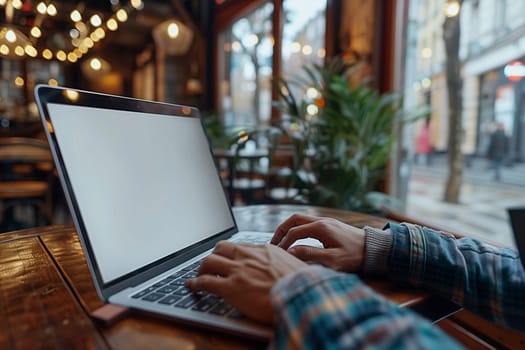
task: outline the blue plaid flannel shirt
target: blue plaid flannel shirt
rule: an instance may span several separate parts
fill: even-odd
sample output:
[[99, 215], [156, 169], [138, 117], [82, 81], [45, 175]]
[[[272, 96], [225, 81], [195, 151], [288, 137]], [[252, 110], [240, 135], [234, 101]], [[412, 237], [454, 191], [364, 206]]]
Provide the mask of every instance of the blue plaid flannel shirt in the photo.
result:
[[[356, 275], [336, 272], [316, 265], [305, 268], [281, 280], [272, 290], [272, 301], [276, 314], [276, 332], [270, 347], [281, 349], [358, 349], [366, 347], [397, 349], [455, 349], [461, 347], [431, 323], [407, 309], [402, 308], [388, 301], [365, 285]], [[506, 248], [497, 248], [471, 238], [456, 239], [446, 234], [410, 224], [389, 224], [384, 231], [366, 227], [366, 255], [364, 271], [370, 274], [387, 274], [392, 280], [432, 289], [437, 293], [456, 302], [490, 320], [524, 331], [525, 327], [525, 273], [516, 252]]]

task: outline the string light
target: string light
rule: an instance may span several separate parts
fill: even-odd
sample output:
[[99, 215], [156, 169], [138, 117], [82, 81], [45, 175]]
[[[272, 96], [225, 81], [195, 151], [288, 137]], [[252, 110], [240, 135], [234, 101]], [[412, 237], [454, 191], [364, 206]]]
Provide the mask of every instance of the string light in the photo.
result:
[[76, 39], [80, 37], [80, 31], [79, 33], [78, 29], [74, 28], [70, 30], [69, 34], [71, 38]]
[[127, 21], [128, 17], [126, 10], [121, 8], [116, 12], [116, 16], [117, 18], [120, 22], [124, 22]]
[[40, 4], [39, 2], [36, 8], [39, 13], [43, 15], [47, 13], [47, 6], [44, 2], [40, 2]]
[[96, 29], [95, 32], [98, 38], [101, 39], [105, 38], [106, 34], [104, 30], [104, 29], [99, 27], [99, 28]]
[[90, 38], [85, 38], [83, 42], [86, 47], [88, 48], [92, 48], [94, 45], [94, 43], [92, 39]]
[[71, 63], [75, 63], [78, 59], [76, 55], [72, 52], [70, 52], [69, 54], [68, 52], [67, 58]]
[[21, 87], [24, 86], [25, 82], [23, 78], [19, 76], [17, 76], [14, 81], [14, 82], [17, 87]]
[[90, 22], [91, 24], [96, 27], [100, 26], [102, 23], [101, 17], [97, 14], [96, 14], [92, 16], [91, 15]]
[[17, 56], [24, 56], [25, 50], [20, 46], [16, 46], [14, 51]]
[[27, 55], [34, 58], [35, 57], [38, 55], [38, 51], [31, 45], [27, 45], [24, 50]]
[[57, 14], [57, 10], [54, 4], [49, 4], [47, 7], [47, 14], [50, 16], [56, 16]]
[[112, 31], [116, 31], [118, 28], [118, 23], [114, 18], [110, 18], [107, 22], [106, 25], [108, 29]]
[[63, 50], [59, 50], [56, 54], [57, 59], [62, 62], [66, 60], [67, 56], [65, 52]]
[[78, 10], [74, 9], [70, 14], [70, 17], [73, 22], [78, 22], [82, 20], [82, 18], [81, 14]]
[[4, 55], [8, 55], [10, 51], [8, 46], [4, 44], [0, 45], [0, 54]]
[[144, 5], [142, 0], [131, 0], [130, 2], [132, 7], [139, 10], [143, 8]]
[[23, 4], [21, 0], [13, 0], [12, 3], [13, 7], [18, 10], [20, 10], [22, 8]]
[[35, 26], [36, 27], [32, 27], [30, 33], [34, 38], [40, 38], [42, 33], [41, 32], [40, 28]]
[[17, 38], [15, 32], [13, 30], [9, 29], [6, 33], [5, 36], [6, 40], [11, 43], [13, 43], [15, 42]]
[[[40, 51], [35, 44], [43, 35], [42, 29], [37, 25], [32, 26], [29, 31], [32, 38], [32, 44], [28, 41], [20, 43], [20, 33], [11, 29], [7, 30], [4, 35], [5, 40], [5, 44], [0, 44], [0, 55], [6, 56], [10, 55], [34, 57], [38, 56], [44, 59], [49, 60], [55, 59], [62, 62], [66, 61], [75, 62], [88, 52], [98, 42], [106, 37], [106, 30], [115, 31], [119, 29], [119, 23], [126, 22], [129, 18], [129, 11], [136, 10], [142, 10], [144, 7], [144, 0], [130, 0], [128, 6], [122, 7], [115, 11], [113, 16], [105, 21], [101, 15], [97, 14], [92, 15], [85, 23], [81, 12], [77, 9], [72, 10], [69, 14], [70, 19], [74, 24], [75, 28], [69, 30], [70, 43], [73, 47], [67, 51], [59, 50], [54, 52], [49, 48], [44, 48]], [[52, 17], [57, 16], [61, 7], [49, 0], [39, 0], [33, 8], [38, 14]], [[24, 5], [24, 0], [11, 0], [12, 7], [20, 10]], [[170, 36], [175, 37], [179, 35], [179, 28], [175, 25], [169, 32]], [[8, 0], [0, 0], [0, 6], [7, 4]], [[113, 6], [118, 6], [120, 2], [118, 0], [114, 0]], [[90, 25], [94, 29], [91, 33], [88, 29]]]
[[53, 54], [51, 50], [46, 48], [42, 51], [42, 55], [45, 59], [50, 60], [53, 58]]

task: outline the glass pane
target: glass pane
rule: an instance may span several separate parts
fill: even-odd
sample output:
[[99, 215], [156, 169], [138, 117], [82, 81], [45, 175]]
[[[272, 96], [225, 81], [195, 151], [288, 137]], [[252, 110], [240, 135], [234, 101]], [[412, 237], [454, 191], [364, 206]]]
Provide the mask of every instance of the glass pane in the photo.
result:
[[[520, 15], [525, 9], [525, 2], [501, 0], [441, 0], [421, 1], [411, 0], [407, 7], [404, 91], [406, 109], [410, 111], [426, 105], [430, 108], [430, 115], [407, 125], [404, 131], [403, 148], [408, 155], [406, 163], [410, 168], [407, 192], [407, 215], [463, 233], [511, 246], [514, 244], [506, 210], [508, 207], [525, 206], [525, 64], [525, 17]], [[459, 182], [459, 194], [455, 200], [450, 195], [451, 163], [462, 172]], [[453, 138], [448, 131], [458, 129], [458, 152], [453, 152]], [[449, 44], [458, 41], [457, 50]], [[455, 109], [459, 111], [458, 118], [453, 118]], [[459, 154], [455, 162], [453, 154]]]
[[283, 28], [282, 51], [282, 71], [284, 79], [288, 79], [302, 73], [302, 66], [313, 63], [322, 63], [325, 56], [325, 33], [326, 23], [325, 18], [326, 0], [309, 1], [306, 7], [305, 2], [301, 0], [285, 0], [283, 4], [286, 20]]
[[231, 27], [221, 33], [219, 39], [219, 74], [220, 84], [219, 88], [220, 104], [220, 111], [224, 118], [225, 127], [240, 126], [252, 126], [265, 123], [269, 120], [271, 113], [271, 92], [273, 44], [272, 33], [272, 26], [273, 4], [268, 2], [233, 23]]
[[64, 85], [65, 82], [63, 66], [54, 61], [34, 60], [20, 60], [0, 59], [0, 118], [11, 119], [17, 121], [32, 121], [39, 120], [38, 111], [34, 102], [33, 89], [36, 84]]
[[[17, 60], [0, 59], [0, 66], [1, 70], [0, 81], [0, 115], [2, 119], [21, 119], [25, 117], [25, 114], [23, 108], [25, 104], [23, 91], [26, 83], [22, 76], [21, 61]], [[2, 124], [7, 123], [3, 121]]]

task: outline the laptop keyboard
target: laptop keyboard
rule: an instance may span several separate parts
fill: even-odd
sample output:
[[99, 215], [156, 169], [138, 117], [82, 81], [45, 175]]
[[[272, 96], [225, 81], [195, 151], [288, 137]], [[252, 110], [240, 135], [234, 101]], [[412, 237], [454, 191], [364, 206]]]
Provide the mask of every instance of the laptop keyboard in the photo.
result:
[[[219, 296], [203, 292], [198, 292], [194, 293], [184, 286], [185, 280], [198, 276], [198, 270], [203, 259], [201, 259], [146, 288], [132, 295], [132, 299], [139, 299], [150, 302], [165, 305], [172, 305], [179, 308], [190, 309], [194, 311], [210, 313], [215, 315], [238, 319], [243, 317], [240, 313], [231, 306], [227, 304]], [[243, 238], [242, 243], [260, 244], [265, 244], [269, 242], [267, 236], [261, 235], [251, 235], [244, 239]], [[231, 240], [235, 243], [241, 243], [241, 240]]]

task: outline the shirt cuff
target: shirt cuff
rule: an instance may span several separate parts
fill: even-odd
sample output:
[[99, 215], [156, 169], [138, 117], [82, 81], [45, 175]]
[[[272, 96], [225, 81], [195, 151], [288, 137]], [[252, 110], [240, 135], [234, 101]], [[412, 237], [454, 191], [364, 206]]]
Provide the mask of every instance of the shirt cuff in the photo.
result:
[[393, 239], [391, 230], [388, 228], [383, 230], [367, 226], [364, 227], [365, 237], [365, 257], [363, 271], [367, 274], [379, 275], [380, 274], [386, 274], [388, 270], [387, 267], [388, 256], [392, 245]]

